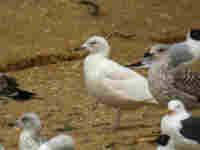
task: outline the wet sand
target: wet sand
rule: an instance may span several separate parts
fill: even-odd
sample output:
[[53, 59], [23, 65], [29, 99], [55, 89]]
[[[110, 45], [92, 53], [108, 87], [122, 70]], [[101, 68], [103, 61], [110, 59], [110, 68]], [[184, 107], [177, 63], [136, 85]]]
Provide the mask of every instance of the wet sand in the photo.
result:
[[[121, 123], [122, 129], [116, 132], [112, 132], [106, 129], [112, 126], [112, 122], [116, 116], [115, 111], [101, 104], [94, 110], [95, 98], [88, 96], [87, 92], [84, 86], [82, 67], [82, 57], [71, 57], [77, 54], [72, 53], [71, 49], [78, 46], [91, 35], [106, 35], [112, 32], [117, 31], [124, 34], [134, 34], [134, 38], [125, 38], [118, 35], [114, 35], [109, 39], [112, 49], [112, 58], [122, 64], [126, 64], [136, 61], [153, 42], [161, 40], [173, 42], [176, 38], [183, 39], [188, 28], [194, 24], [198, 24], [200, 15], [198, 12], [200, 2], [196, 1], [183, 0], [175, 2], [174, 1], [116, 0], [96, 0], [101, 9], [100, 16], [93, 16], [88, 13], [88, 7], [85, 5], [80, 5], [78, 0], [9, 0], [0, 2], [0, 18], [1, 22], [0, 27], [0, 47], [1, 51], [0, 60], [0, 69], [3, 71], [9, 71], [9, 76], [15, 76], [22, 88], [38, 93], [38, 94], [45, 99], [41, 100], [34, 99], [23, 103], [12, 101], [6, 104], [0, 103], [0, 143], [4, 145], [6, 149], [13, 150], [18, 149], [17, 145], [18, 141], [18, 133], [13, 129], [8, 127], [8, 123], [14, 120], [24, 112], [35, 112], [40, 115], [42, 122], [41, 136], [51, 137], [61, 133], [73, 135], [77, 142], [77, 149], [86, 150], [106, 150], [110, 149], [115, 150], [151, 150], [155, 149], [155, 144], [147, 143], [135, 144], [135, 138], [158, 133], [161, 114], [161, 108], [156, 110], [152, 108], [145, 107], [124, 113]], [[19, 66], [23, 63], [28, 63], [34, 58], [34, 62], [24, 68]], [[49, 56], [57, 56], [53, 62]], [[42, 60], [39, 56], [46, 56]], [[196, 110], [195, 114], [200, 114]], [[62, 58], [66, 58], [66, 62]]]

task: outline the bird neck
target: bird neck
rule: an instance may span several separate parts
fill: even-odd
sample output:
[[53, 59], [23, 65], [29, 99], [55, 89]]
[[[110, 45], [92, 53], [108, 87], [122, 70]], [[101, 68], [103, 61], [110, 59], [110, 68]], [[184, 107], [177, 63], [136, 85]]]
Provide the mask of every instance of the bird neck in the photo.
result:
[[103, 60], [108, 58], [108, 55], [107, 55], [103, 53], [92, 53], [94, 54], [90, 54], [85, 58], [84, 63], [84, 67], [94, 68], [92, 67], [96, 68], [97, 66], [96, 65], [102, 62], [103, 62]]
[[103, 57], [109, 57], [109, 50], [103, 50], [98, 52], [92, 53], [90, 53], [89, 56]]
[[186, 119], [191, 116], [189, 113], [184, 110], [185, 111], [180, 112], [176, 115], [174, 116], [176, 119], [181, 121], [182, 120]]
[[196, 59], [199, 58], [200, 58], [200, 41], [194, 40], [190, 38], [189, 37], [186, 41], [186, 43], [190, 48], [191, 51], [193, 55]]

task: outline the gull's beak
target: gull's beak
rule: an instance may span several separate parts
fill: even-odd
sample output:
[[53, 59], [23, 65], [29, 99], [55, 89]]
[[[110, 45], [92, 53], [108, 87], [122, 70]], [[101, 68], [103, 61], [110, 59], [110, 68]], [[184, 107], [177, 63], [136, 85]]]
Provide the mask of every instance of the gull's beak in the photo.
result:
[[17, 132], [20, 132], [21, 130], [21, 125], [22, 127], [20, 120], [16, 120], [15, 122], [15, 126], [14, 127]]
[[165, 114], [170, 115], [174, 114], [174, 111], [170, 109], [166, 109], [168, 110], [161, 111], [161, 115], [167, 115]]
[[21, 130], [21, 128], [15, 127], [15, 130], [18, 132], [22, 131]]
[[170, 109], [166, 109], [168, 110], [164, 111], [164, 115], [169, 114], [167, 115], [171, 115], [175, 112], [174, 111]]
[[72, 49], [74, 50], [72, 51], [79, 51], [86, 50], [87, 49], [87, 45], [85, 44], [80, 47]]
[[171, 115], [175, 112], [172, 110], [168, 109], [166, 113], [169, 115]]

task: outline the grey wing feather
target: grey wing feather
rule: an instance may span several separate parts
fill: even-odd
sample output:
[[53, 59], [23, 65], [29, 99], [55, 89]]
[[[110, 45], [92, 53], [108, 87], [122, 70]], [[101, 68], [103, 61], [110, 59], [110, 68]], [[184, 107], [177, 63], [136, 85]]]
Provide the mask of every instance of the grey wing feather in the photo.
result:
[[41, 150], [75, 150], [75, 143], [72, 137], [70, 136], [64, 135], [60, 135], [58, 136], [57, 136], [51, 139], [45, 143], [41, 145], [42, 146], [38, 149]]
[[193, 72], [189, 66], [187, 65], [192, 61], [193, 57], [193, 56], [189, 49], [189, 48], [186, 44], [182, 43], [178, 44], [177, 44], [171, 47], [170, 47], [168, 55], [169, 57], [169, 70], [173, 75], [173, 84], [176, 89], [188, 94], [194, 96], [198, 99], [200, 99], [200, 73], [198, 72]]
[[191, 61], [192, 61], [193, 57], [193, 55], [190, 51], [188, 46], [186, 44], [182, 43], [181, 43], [170, 47], [169, 50], [168, 57], [169, 55], [169, 67], [175, 68], [176, 67], [179, 65], [183, 64], [188, 63]]

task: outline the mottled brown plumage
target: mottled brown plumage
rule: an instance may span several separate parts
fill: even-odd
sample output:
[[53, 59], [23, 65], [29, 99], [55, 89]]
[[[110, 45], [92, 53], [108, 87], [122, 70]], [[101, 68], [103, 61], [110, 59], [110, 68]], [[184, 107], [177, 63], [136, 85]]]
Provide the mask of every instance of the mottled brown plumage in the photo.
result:
[[175, 74], [174, 77], [174, 86], [178, 89], [179, 89], [196, 97], [197, 97], [198, 100], [200, 100], [200, 72], [194, 72], [189, 68], [185, 67], [184, 69], [180, 69], [182, 68], [181, 66], [179, 70], [179, 68], [173, 73]]
[[193, 56], [191, 52], [190, 54], [189, 47], [184, 43], [180, 43], [180, 45], [172, 47], [157, 60], [153, 63], [151, 68], [149, 72], [149, 86], [153, 96], [162, 104], [166, 104], [172, 99], [179, 99], [183, 101], [186, 106], [186, 107], [191, 108], [199, 107], [200, 105], [198, 102], [200, 98], [200, 73], [192, 71], [190, 62], [191, 62], [194, 57]]

